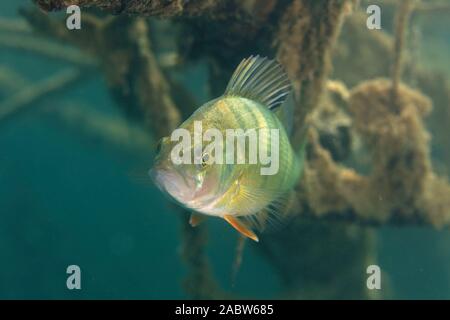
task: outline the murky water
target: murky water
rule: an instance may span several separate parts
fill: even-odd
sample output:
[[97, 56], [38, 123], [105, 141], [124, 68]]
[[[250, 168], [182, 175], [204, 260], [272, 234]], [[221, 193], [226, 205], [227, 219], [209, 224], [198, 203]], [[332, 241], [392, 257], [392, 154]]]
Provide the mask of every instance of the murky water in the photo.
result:
[[[33, 36], [17, 9], [35, 7], [29, 1], [4, 1], [0, 4], [0, 112], [11, 104], [20, 106], [10, 115], [0, 119], [0, 298], [77, 299], [113, 298], [164, 299], [191, 298], [190, 292], [183, 285], [193, 271], [181, 255], [191, 250], [183, 232], [186, 219], [180, 219], [180, 212], [152, 183], [146, 174], [154, 158], [153, 141], [159, 139], [144, 129], [120, 107], [103, 68], [82, 67], [82, 76], [69, 80], [60, 74], [81, 67], [69, 59], [52, 56], [51, 52], [60, 50], [43, 44], [53, 43], [76, 52], [87, 53], [50, 37]], [[450, 234], [448, 230], [407, 223], [372, 226], [329, 220], [324, 228], [328, 238], [322, 238], [319, 227], [303, 237], [301, 247], [315, 248], [297, 252], [302, 266], [289, 272], [299, 274], [300, 294], [287, 292], [284, 271], [289, 269], [256, 244], [247, 243], [235, 286], [230, 285], [237, 240], [235, 231], [219, 219], [211, 219], [206, 224], [208, 239], [204, 248], [211, 272], [221, 291], [241, 298], [309, 297], [320, 298], [323, 290], [323, 297], [346, 298], [450, 298]], [[436, 173], [447, 179], [449, 168], [448, 114], [449, 88], [438, 84], [450, 79], [449, 13], [421, 11], [411, 17], [407, 55], [430, 74], [427, 86], [435, 107], [425, 123], [432, 136], [431, 158]], [[221, 84], [210, 83], [210, 65], [206, 57], [189, 57], [172, 67], [170, 54], [176, 47], [177, 24], [153, 20], [151, 37], [159, 63], [196, 101], [203, 103], [213, 97]], [[375, 71], [366, 71], [373, 77], [384, 76], [380, 65], [389, 65], [390, 56], [369, 56], [366, 61], [362, 50], [350, 53], [358, 58], [333, 57], [336, 65], [330, 77], [344, 82], [350, 89], [365, 78], [351, 61], [373, 64]], [[349, 287], [365, 286], [366, 269], [371, 264], [379, 265], [382, 272], [382, 289], [375, 292], [351, 294], [341, 287], [334, 287], [333, 282], [348, 282]], [[382, 30], [368, 30], [364, 24], [360, 25], [362, 37], [378, 32], [392, 36], [393, 8], [382, 10]], [[68, 290], [66, 281], [69, 275], [66, 271], [69, 265], [78, 265], [81, 271], [81, 290]], [[353, 245], [367, 256], [363, 263], [359, 258], [340, 269], [333, 270], [333, 264], [341, 261]], [[54, 75], [60, 76], [56, 86], [67, 80], [66, 85], [47, 92], [32, 92]], [[366, 245], [349, 244], [331, 231], [356, 234], [355, 239], [371, 238]], [[405, 67], [404, 80], [413, 87], [424, 80]], [[226, 48], [212, 48], [205, 39], [195, 50], [203, 44], [209, 49], [208, 55], [227, 55]], [[352, 38], [345, 26], [336, 43], [337, 53], [341, 42]], [[27, 40], [46, 40], [37, 46], [50, 52], [42, 53]], [[64, 21], [65, 13], [52, 13], [50, 17]], [[352, 162], [352, 166], [364, 170], [365, 164]], [[251, 41], [242, 54], [251, 53]], [[182, 119], [190, 114], [190, 110], [183, 110]], [[262, 48], [255, 42], [255, 55]], [[1, 21], [14, 22], [14, 28]], [[274, 54], [273, 48], [261, 54]], [[296, 247], [289, 240], [285, 247]], [[329, 255], [342, 250], [342, 255]], [[363, 0], [361, 10], [368, 6]]]

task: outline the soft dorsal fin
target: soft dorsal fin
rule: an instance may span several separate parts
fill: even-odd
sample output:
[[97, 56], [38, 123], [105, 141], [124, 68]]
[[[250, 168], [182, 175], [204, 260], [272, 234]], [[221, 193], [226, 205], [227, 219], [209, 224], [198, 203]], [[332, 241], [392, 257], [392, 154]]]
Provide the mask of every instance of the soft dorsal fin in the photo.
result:
[[274, 110], [282, 104], [291, 90], [291, 84], [287, 75], [279, 63], [274, 60], [270, 60], [265, 57], [261, 57], [258, 55], [254, 57], [250, 56], [249, 58], [243, 59], [234, 72], [225, 91], [225, 95], [239, 96], [254, 100], [262, 104], [267, 106], [270, 110]]

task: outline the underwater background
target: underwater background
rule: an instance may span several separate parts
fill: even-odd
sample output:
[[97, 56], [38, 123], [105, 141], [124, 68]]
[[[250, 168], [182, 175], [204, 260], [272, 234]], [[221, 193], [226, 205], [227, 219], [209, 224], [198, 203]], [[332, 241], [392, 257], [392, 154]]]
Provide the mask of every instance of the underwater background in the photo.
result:
[[[247, 243], [234, 286], [231, 277], [237, 242], [236, 232], [219, 219], [210, 219], [199, 233], [208, 238], [186, 243], [187, 218], [155, 187], [147, 176], [154, 154], [155, 137], [139, 124], [135, 115], [117, 106], [126, 94], [117, 97], [102, 68], [93, 67], [86, 52], [69, 43], [39, 33], [38, 10], [30, 0], [0, 2], [0, 299], [166, 299], [227, 297], [242, 298], [321, 298], [450, 299], [450, 234], [444, 225], [436, 228], [425, 223], [360, 223], [358, 219], [306, 218], [297, 232], [302, 233], [301, 243], [285, 237], [282, 246], [285, 250], [258, 248], [259, 244]], [[431, 134], [431, 160], [439, 176], [448, 178], [450, 118], [448, 114], [450, 66], [450, 9], [415, 13], [410, 18], [407, 55], [430, 74], [426, 87], [432, 92], [433, 108], [425, 123]], [[329, 78], [343, 81], [350, 89], [366, 78], [379, 78], [382, 67], [390, 64], [393, 57], [371, 48], [373, 33], [383, 33], [392, 38], [396, 5], [389, 1], [372, 1], [382, 6], [382, 30], [368, 30], [365, 24], [367, 1], [353, 2], [351, 12], [346, 14], [332, 54], [333, 68]], [[225, 88], [221, 83], [211, 83], [211, 61], [195, 52], [176, 66], [172, 66], [178, 20], [150, 18], [151, 37], [159, 64], [167, 66], [165, 73], [183, 86], [201, 105]], [[228, 55], [229, 47], [202, 48], [216, 43], [204, 35], [206, 31], [194, 22], [190, 33], [195, 51], [207, 50], [209, 55]], [[383, 275], [382, 289], [375, 292], [356, 288], [365, 288], [366, 268], [372, 264], [380, 266]], [[248, 43], [229, 65], [228, 77], [237, 62], [248, 54], [274, 54], [257, 41]], [[66, 267], [75, 264], [81, 267], [82, 290], [68, 290]], [[289, 250], [297, 245], [302, 268], [290, 263]], [[404, 79], [412, 87], [421, 85], [409, 68], [405, 66]], [[197, 280], [215, 282], [201, 294], [192, 289]], [[65, 29], [65, 12], [48, 14]], [[205, 250], [201, 261], [189, 257], [190, 252], [198, 252], [197, 244]], [[365, 169], [357, 160], [367, 161], [364, 156], [346, 161], [348, 165]], [[89, 8], [88, 13], [103, 19], [113, 16]], [[343, 54], [338, 44], [345, 41], [352, 44], [349, 52]], [[364, 65], [369, 69], [362, 78], [357, 77]], [[205, 43], [195, 43], [196, 31]], [[124, 29], [117, 28], [117, 37], [124, 35]], [[183, 110], [182, 119], [191, 113]], [[298, 283], [292, 286], [293, 273]], [[197, 262], [203, 267], [193, 271]], [[187, 48], [175, 48], [183, 54]], [[223, 22], [222, 29], [232, 28]], [[32, 28], [25, 20], [35, 22]], [[272, 240], [270, 235], [261, 242]], [[273, 258], [284, 263], [273, 263]]]

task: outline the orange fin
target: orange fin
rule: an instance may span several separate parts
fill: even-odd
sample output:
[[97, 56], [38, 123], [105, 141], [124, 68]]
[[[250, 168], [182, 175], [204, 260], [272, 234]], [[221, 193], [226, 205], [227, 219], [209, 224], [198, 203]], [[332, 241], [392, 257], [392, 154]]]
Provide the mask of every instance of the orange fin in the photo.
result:
[[205, 219], [206, 221], [207, 216], [205, 215], [194, 213], [192, 213], [190, 217], [190, 218], [189, 222], [192, 227], [195, 227], [202, 223]]
[[239, 221], [239, 219], [233, 216], [229, 215], [225, 215], [223, 218], [232, 226], [243, 235], [257, 242], [259, 241], [259, 240], [255, 233], [246, 226], [243, 222]]

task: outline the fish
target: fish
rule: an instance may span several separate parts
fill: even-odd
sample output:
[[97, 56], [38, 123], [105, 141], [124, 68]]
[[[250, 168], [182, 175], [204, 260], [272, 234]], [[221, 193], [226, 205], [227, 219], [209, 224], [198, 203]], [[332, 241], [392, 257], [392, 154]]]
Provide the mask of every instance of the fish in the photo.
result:
[[[292, 127], [293, 104], [286, 103], [291, 94], [291, 83], [284, 69], [277, 61], [256, 55], [243, 59], [234, 72], [222, 96], [207, 102], [201, 106], [177, 128], [179, 134], [173, 134], [169, 137], [163, 137], [158, 144], [153, 166], [148, 172], [156, 185], [166, 194], [180, 205], [191, 211], [190, 223], [194, 228], [210, 216], [223, 219], [243, 236], [258, 242], [257, 233], [263, 230], [270, 220], [278, 218], [280, 208], [286, 203], [286, 196], [298, 182], [303, 168], [302, 151], [296, 151], [291, 144], [288, 130]], [[244, 140], [238, 140], [239, 134], [234, 135], [236, 139], [228, 144], [229, 132], [244, 132]], [[257, 142], [252, 150], [251, 138], [256, 136]], [[213, 132], [207, 140], [202, 132]], [[181, 145], [181, 137], [192, 140]], [[211, 143], [203, 147], [204, 139]], [[210, 147], [213, 141], [220, 147]], [[269, 167], [267, 159], [269, 153], [271, 162]], [[256, 150], [257, 155], [250, 159]]]

